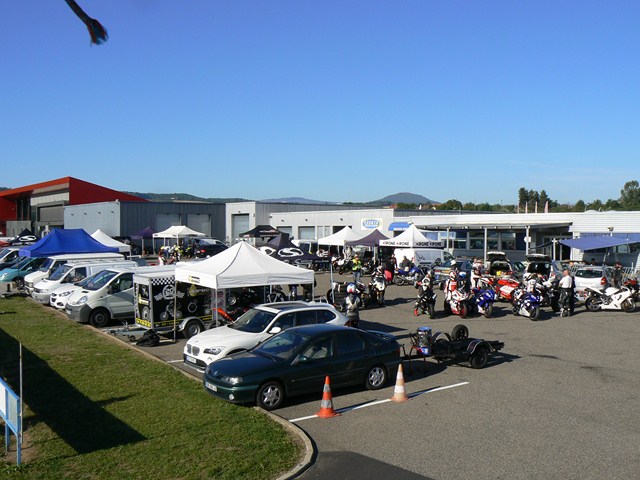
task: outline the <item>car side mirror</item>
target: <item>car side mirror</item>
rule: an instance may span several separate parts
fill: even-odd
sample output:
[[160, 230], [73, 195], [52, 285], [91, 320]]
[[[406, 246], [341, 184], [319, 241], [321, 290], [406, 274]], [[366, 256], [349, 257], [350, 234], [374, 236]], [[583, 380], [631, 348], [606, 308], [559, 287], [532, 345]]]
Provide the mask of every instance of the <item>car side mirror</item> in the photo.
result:
[[300, 354], [293, 360], [292, 365], [296, 365], [300, 363], [305, 363], [309, 361], [308, 357], [304, 356], [305, 355]]
[[283, 328], [276, 326], [272, 328], [271, 328], [268, 333], [272, 335], [274, 335], [279, 333], [283, 330], [281, 329]]

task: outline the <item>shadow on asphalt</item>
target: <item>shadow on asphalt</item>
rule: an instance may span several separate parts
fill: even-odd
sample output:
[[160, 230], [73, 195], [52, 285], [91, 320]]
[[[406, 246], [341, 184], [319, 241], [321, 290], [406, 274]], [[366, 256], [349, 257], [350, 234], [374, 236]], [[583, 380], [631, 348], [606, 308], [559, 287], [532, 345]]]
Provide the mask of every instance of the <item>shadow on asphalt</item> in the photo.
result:
[[415, 473], [354, 452], [346, 451], [337, 452], [324, 452], [310, 468], [299, 477], [305, 479], [323, 479], [332, 478], [344, 480], [360, 480], [365, 479], [370, 480], [387, 479], [418, 480], [430, 480], [429, 478]]

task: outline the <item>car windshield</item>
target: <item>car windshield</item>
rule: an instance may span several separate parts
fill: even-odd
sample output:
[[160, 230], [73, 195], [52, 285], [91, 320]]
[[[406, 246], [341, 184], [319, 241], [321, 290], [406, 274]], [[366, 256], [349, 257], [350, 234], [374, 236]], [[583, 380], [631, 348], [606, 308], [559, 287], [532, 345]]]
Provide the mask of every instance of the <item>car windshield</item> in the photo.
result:
[[53, 259], [49, 258], [47, 258], [42, 264], [39, 269], [39, 270], [43, 272], [49, 270], [49, 268], [53, 265], [54, 261]]
[[579, 269], [574, 276], [583, 278], [592, 279], [600, 278], [604, 275], [603, 274], [602, 270], [590, 269]]
[[7, 248], [3, 248], [1, 249], [0, 250], [0, 260], [4, 259], [4, 257], [8, 256], [12, 250], [11, 250]]
[[274, 357], [285, 360], [291, 358], [297, 351], [302, 344], [304, 344], [308, 337], [287, 331], [285, 331], [272, 337], [253, 349], [253, 352], [259, 355]]
[[84, 288], [88, 290], [97, 290], [101, 288], [107, 284], [112, 279], [117, 275], [117, 272], [112, 271], [108, 270], [103, 270], [95, 275], [85, 286]]
[[19, 263], [14, 264], [12, 268], [19, 270], [21, 269], [34, 260], [34, 258], [28, 257], [24, 257], [23, 259], [18, 262]]
[[72, 269], [72, 266], [70, 265], [63, 264], [56, 268], [49, 278], [51, 280], [57, 280], [55, 281], [62, 279], [66, 273]]
[[250, 309], [240, 317], [231, 325], [228, 327], [230, 328], [249, 333], [258, 333], [264, 331], [271, 322], [275, 318], [275, 314], [263, 310], [255, 309]]
[[97, 274], [94, 274], [94, 275], [86, 277], [80, 281], [74, 284], [75, 286], [79, 286], [84, 288], [87, 285], [94, 279]]

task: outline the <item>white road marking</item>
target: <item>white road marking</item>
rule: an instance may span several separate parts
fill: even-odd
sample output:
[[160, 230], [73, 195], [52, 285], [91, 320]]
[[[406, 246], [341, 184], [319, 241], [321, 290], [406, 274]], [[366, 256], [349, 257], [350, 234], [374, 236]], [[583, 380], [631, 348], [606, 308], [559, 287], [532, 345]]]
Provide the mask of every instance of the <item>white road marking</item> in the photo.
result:
[[181, 359], [179, 360], [169, 360], [165, 362], [167, 363], [180, 363], [184, 361]]
[[[431, 393], [448, 389], [454, 388], [465, 385], [469, 384], [469, 382], [461, 382], [456, 384], [428, 389], [417, 392], [411, 394], [407, 394], [408, 397], [411, 398], [424, 394]], [[364, 404], [358, 405], [351, 407], [347, 407], [336, 410], [337, 413], [342, 413], [363, 408], [381, 404], [391, 402], [391, 399], [384, 399], [382, 400], [372, 401]], [[309, 416], [301, 417], [289, 420], [290, 422], [295, 423], [297, 422], [315, 418], [319, 418], [315, 414]]]

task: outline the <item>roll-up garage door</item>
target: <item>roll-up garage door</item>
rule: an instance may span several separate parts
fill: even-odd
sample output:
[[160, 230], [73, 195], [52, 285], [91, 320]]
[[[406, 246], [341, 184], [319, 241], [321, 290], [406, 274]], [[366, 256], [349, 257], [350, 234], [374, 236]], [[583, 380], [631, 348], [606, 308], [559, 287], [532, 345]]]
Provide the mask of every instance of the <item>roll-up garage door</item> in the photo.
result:
[[232, 216], [232, 242], [235, 242], [238, 238], [240, 234], [250, 230], [250, 214], [236, 214]]
[[181, 225], [180, 214], [176, 213], [171, 213], [169, 214], [157, 214], [156, 221], [157, 231], [159, 232], [163, 231], [172, 226], [177, 226]]
[[203, 233], [207, 236], [211, 236], [211, 220], [209, 214], [189, 214], [187, 217], [187, 226], [195, 231]]
[[299, 227], [298, 230], [298, 239], [301, 240], [311, 240], [316, 238], [315, 231], [315, 227]]

